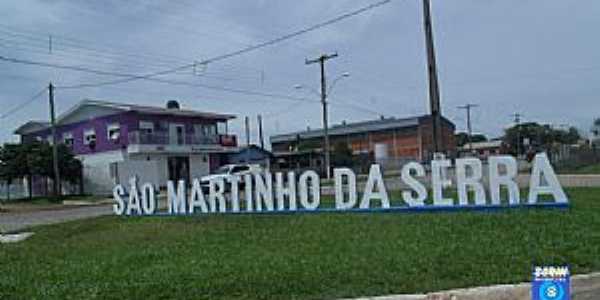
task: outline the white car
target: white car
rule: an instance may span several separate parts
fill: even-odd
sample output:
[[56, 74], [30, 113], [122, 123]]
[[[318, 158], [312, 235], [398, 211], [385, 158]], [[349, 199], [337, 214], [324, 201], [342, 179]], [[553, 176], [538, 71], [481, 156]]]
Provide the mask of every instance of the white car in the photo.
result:
[[[210, 181], [215, 179], [222, 178], [224, 179], [225, 183], [228, 183], [227, 179], [233, 177], [238, 177], [241, 182], [245, 174], [262, 174], [262, 168], [260, 165], [252, 164], [228, 164], [220, 167], [214, 173], [200, 178], [200, 182], [202, 187], [204, 191], [208, 191], [209, 187]], [[242, 181], [241, 188], [244, 186]], [[226, 185], [226, 187], [230, 185]]]

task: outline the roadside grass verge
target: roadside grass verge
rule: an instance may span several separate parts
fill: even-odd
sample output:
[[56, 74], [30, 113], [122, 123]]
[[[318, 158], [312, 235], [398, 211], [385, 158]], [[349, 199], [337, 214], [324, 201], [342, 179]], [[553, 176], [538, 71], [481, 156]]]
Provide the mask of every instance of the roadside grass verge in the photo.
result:
[[575, 274], [600, 270], [600, 188], [567, 189], [572, 205], [568, 210], [529, 209], [489, 213], [473, 212], [404, 214], [385, 213], [367, 214], [220, 215], [185, 217], [121, 217], [111, 216], [34, 228], [36, 235], [26, 242], [0, 246], [0, 298], [115, 299], [316, 299], [426, 292], [453, 288], [529, 281], [533, 264], [569, 264]]
[[592, 164], [590, 165], [584, 166], [579, 168], [566, 171], [561, 172], [563, 173], [568, 174], [600, 174], [600, 164]]
[[49, 196], [38, 196], [31, 198], [27, 198], [11, 199], [10, 201], [5, 199], [0, 200], [1, 203], [6, 204], [21, 204], [21, 203], [34, 205], [38, 205], [59, 204], [66, 200], [73, 200], [95, 202], [107, 198], [107, 196], [83, 195], [64, 195], [59, 197]]

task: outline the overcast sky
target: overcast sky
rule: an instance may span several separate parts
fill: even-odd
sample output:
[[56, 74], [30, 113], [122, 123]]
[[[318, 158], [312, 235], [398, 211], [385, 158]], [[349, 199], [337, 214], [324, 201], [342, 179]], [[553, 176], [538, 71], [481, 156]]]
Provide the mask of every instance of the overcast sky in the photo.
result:
[[[316, 95], [308, 89], [293, 89], [298, 83], [316, 89], [320, 86], [318, 65], [305, 65], [305, 59], [336, 51], [340, 56], [327, 62], [327, 75], [332, 80], [347, 71], [352, 75], [337, 82], [330, 96], [330, 123], [373, 119], [382, 114], [388, 117], [404, 117], [428, 113], [427, 79], [421, 0], [393, 0], [388, 4], [299, 37], [203, 67], [188, 69], [159, 78], [235, 89], [279, 94], [311, 99], [304, 101], [253, 96], [197, 87], [173, 85], [144, 80], [102, 87], [56, 91], [57, 110], [60, 114], [84, 98], [163, 106], [168, 99], [178, 99], [184, 108], [236, 114], [239, 118], [231, 123], [230, 129], [241, 135], [244, 116], [251, 116], [253, 142], [257, 142], [255, 126], [256, 114], [264, 114], [265, 136], [321, 126], [321, 108]], [[523, 120], [576, 126], [587, 134], [593, 119], [600, 116], [600, 39], [600, 0], [432, 0], [434, 30], [437, 53], [443, 114], [456, 123], [458, 131], [465, 128], [465, 112], [456, 108], [466, 102], [480, 105], [473, 112], [473, 131], [496, 137], [512, 122], [512, 113], [523, 113]], [[164, 70], [224, 54], [296, 31], [368, 5], [377, 0], [243, 1], [119, 1], [49, 1], [7, 0], [0, 2], [0, 55], [5, 57], [89, 68], [103, 71], [139, 74]], [[25, 102], [51, 82], [58, 86], [103, 82], [119, 78], [0, 61], [0, 115]], [[43, 95], [23, 108], [1, 120], [0, 142], [15, 140], [12, 130], [29, 119], [48, 119], [47, 95]], [[52, 53], [48, 50], [50, 34], [52, 38]]]

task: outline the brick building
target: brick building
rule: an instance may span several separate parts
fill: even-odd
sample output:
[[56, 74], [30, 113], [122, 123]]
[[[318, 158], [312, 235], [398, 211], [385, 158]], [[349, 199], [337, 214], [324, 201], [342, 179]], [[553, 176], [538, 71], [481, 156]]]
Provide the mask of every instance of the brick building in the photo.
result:
[[[425, 161], [431, 159], [434, 151], [432, 132], [432, 118], [428, 115], [400, 119], [394, 118], [387, 118], [355, 123], [344, 123], [332, 126], [329, 130], [331, 149], [342, 142], [351, 149], [353, 156], [360, 157], [368, 163], [378, 162], [383, 164], [394, 163], [398, 165], [408, 160]], [[270, 139], [273, 153], [276, 159], [275, 163], [287, 168], [302, 168], [321, 169], [323, 164], [322, 153], [323, 129], [318, 129], [273, 136]], [[453, 123], [442, 117], [442, 136], [441, 151], [452, 157], [456, 155], [456, 148], [454, 136], [455, 127]]]

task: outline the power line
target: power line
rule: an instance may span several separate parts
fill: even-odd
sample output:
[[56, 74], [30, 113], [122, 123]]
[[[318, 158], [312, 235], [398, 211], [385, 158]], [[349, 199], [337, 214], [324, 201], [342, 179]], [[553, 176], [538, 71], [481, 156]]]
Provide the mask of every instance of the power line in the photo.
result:
[[[130, 77], [118, 80], [103, 82], [92, 84], [81, 84], [82, 87], [111, 85], [145, 79], [150, 79], [150, 78], [175, 72], [181, 70], [191, 68], [198, 64], [205, 65], [237, 56], [279, 43], [284, 41], [319, 29], [341, 21], [386, 4], [392, 1], [390, 0], [384, 0], [366, 6], [348, 13], [343, 14], [337, 17], [276, 38], [268, 41], [253, 45], [228, 53], [220, 55], [194, 63], [184, 65], [174, 68], [158, 72], [151, 73], [144, 75], [131, 75]], [[76, 88], [76, 86], [72, 86], [71, 88]]]
[[[286, 95], [239, 89], [215, 86], [197, 83], [192, 83], [180, 81], [155, 78], [148, 78], [147, 80], [174, 85], [180, 85], [194, 87], [198, 87], [215, 90], [253, 96], [258, 96], [296, 101], [311, 102], [320, 103], [320, 101]], [[123, 77], [132, 75], [122, 73], [103, 71], [83, 67], [63, 65], [11, 58], [0, 56], [0, 60], [17, 63], [40, 66], [51, 68], [65, 69], [70, 70], [91, 73], [99, 75], [114, 76], [118, 76]], [[335, 105], [342, 105], [357, 110], [377, 115], [381, 115], [381, 113], [355, 104], [348, 103], [330, 102]], [[90, 83], [90, 85], [62, 86], [55, 87], [59, 89], [92, 88], [97, 86]]]
[[[171, 55], [155, 53], [146, 53], [138, 51], [133, 52], [119, 51], [115, 51], [113, 45], [109, 46], [105, 45], [97, 45], [101, 47], [91, 47], [87, 45], [93, 42], [52, 34], [54, 48], [58, 48], [55, 46], [64, 46], [61, 48], [73, 48], [96, 53], [101, 56], [116, 56], [120, 58], [124, 56], [130, 57], [135, 59], [142, 60], [144, 64], [148, 64], [148, 60], [151, 60], [155, 65], [158, 64], [162, 66], [191, 62], [195, 59], [189, 58], [185, 58]], [[19, 29], [4, 24], [0, 24], [0, 33], [14, 37], [21, 38], [40, 43], [42, 45], [35, 45], [41, 48], [47, 49], [48, 43], [48, 33], [44, 33], [37, 31]], [[241, 68], [254, 72], [260, 72], [261, 70], [250, 67], [244, 67], [229, 65], [224, 66], [230, 66], [236, 69]], [[60, 50], [65, 51], [65, 49]]]
[[0, 116], [0, 119], [3, 119], [17, 112], [22, 109], [36, 100], [45, 93], [48, 88], [46, 87], [40, 91], [26, 101], [11, 109]]
[[377, 111], [358, 105], [350, 103], [344, 102], [327, 102], [332, 105], [342, 106], [346, 108], [352, 109], [356, 111], [364, 112], [375, 115], [380, 116], [385, 115], [384, 113]]
[[[311, 102], [320, 103], [320, 101], [307, 98], [303, 98], [286, 95], [256, 91], [223, 87], [204, 84], [156, 78], [147, 78], [147, 80], [174, 85], [180, 85], [194, 87], [198, 87], [232, 93], [253, 96], [257, 96], [302, 102]], [[61, 65], [35, 61], [4, 57], [0, 55], [0, 59], [9, 62], [46, 67], [50, 68], [63, 69], [96, 74], [100, 75], [128, 77], [132, 75], [121, 73], [104, 71], [75, 66]], [[67, 89], [78, 88], [95, 87], [95, 85], [86, 86], [80, 85], [75, 86], [71, 86], [55, 87], [58, 89]]]
[[[47, 47], [21, 43], [20, 41], [6, 40], [0, 37], [0, 42], [4, 42], [0, 47], [17, 49], [23, 51], [55, 57], [74, 58], [78, 60], [85, 59], [86, 61], [86, 65], [101, 64], [105, 65], [109, 62], [113, 62], [119, 58], [105, 56], [86, 53], [69, 53], [63, 49], [56, 49], [56, 45], [52, 54], [48, 53], [48, 50], [41, 50]], [[226, 81], [254, 81], [259, 79], [257, 78], [234, 76], [224, 75], [226, 76], [213, 75], [217, 73], [207, 72], [204, 71], [195, 75], [194, 76], [211, 79]], [[117, 68], [123, 67], [124, 68], [146, 68], [149, 66], [153, 66], [158, 69], [165, 68], [164, 64], [160, 65], [149, 63], [138, 64], [134, 63], [121, 61], [118, 65], [114, 66]], [[57, 52], [66, 52], [64, 53], [55, 53]], [[193, 74], [187, 73], [180, 73], [183, 74]], [[89, 64], [90, 61], [94, 63]]]
[[[247, 90], [216, 86], [198, 83], [192, 83], [180, 81], [156, 78], [147, 78], [147, 80], [174, 85], [180, 85], [194, 87], [198, 87], [232, 93], [281, 99], [297, 101], [314, 102], [318, 102], [320, 101], [286, 95]], [[55, 64], [50, 63], [19, 59], [0, 56], [0, 60], [16, 63], [39, 66], [51, 68], [62, 69], [83, 72], [107, 76], [127, 77], [128, 78], [133, 75], [124, 73], [112, 72], [92, 69], [83, 67]], [[80, 84], [82, 85], [70, 86], [57, 86], [56, 89], [73, 89], [97, 87], [98, 86], [93, 84], [86, 85]]]

